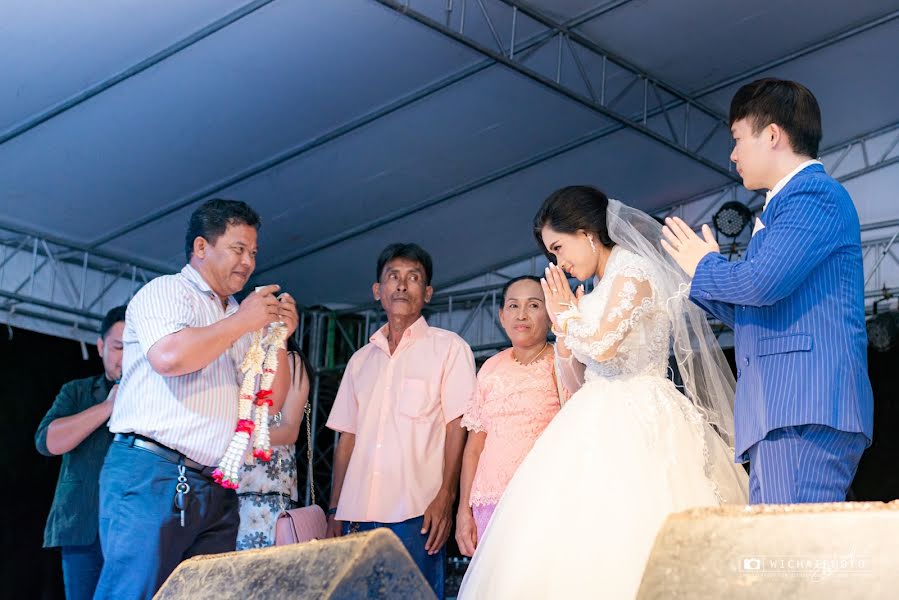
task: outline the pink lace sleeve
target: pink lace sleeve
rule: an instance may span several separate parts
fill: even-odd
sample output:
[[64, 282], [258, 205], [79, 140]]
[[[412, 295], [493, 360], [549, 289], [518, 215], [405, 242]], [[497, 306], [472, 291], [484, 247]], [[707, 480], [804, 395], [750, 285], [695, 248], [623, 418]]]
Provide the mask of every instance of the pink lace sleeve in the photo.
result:
[[472, 432], [487, 432], [486, 416], [483, 410], [484, 395], [479, 381], [477, 389], [470, 401], [462, 417], [461, 426]]

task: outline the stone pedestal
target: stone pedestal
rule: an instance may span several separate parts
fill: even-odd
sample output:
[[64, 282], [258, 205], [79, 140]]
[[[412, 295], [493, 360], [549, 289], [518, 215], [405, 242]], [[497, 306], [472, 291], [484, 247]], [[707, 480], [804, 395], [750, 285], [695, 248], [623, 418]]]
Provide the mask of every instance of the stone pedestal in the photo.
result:
[[405, 549], [393, 533], [384, 528], [372, 531], [339, 538], [271, 548], [197, 557], [185, 561], [174, 571], [155, 596], [155, 600], [279, 600], [296, 599], [349, 600], [400, 598], [404, 600], [435, 600], [433, 592]]
[[708, 508], [670, 515], [659, 533], [646, 568], [638, 596], [640, 600], [680, 598], [741, 600], [772, 599], [817, 599], [863, 600], [899, 598], [899, 505], [899, 501], [890, 503], [848, 503]]

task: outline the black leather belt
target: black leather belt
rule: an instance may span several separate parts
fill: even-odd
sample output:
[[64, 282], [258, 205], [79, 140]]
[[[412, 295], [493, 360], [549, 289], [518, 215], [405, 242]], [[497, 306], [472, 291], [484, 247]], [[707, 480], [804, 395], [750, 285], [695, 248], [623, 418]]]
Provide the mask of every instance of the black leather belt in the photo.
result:
[[175, 464], [183, 464], [184, 466], [205, 476], [211, 478], [215, 467], [211, 467], [203, 465], [170, 448], [158, 443], [151, 439], [140, 435], [129, 433], [130, 434], [116, 433], [113, 442], [124, 443], [151, 452], [164, 459]]

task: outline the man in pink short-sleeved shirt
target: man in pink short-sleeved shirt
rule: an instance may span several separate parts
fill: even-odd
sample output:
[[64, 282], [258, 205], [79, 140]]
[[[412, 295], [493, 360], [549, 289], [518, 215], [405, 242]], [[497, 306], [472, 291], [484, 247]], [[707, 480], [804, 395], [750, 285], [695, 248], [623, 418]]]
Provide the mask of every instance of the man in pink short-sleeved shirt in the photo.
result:
[[387, 526], [399, 537], [439, 597], [443, 599], [444, 546], [452, 527], [452, 509], [456, 497], [466, 434], [460, 420], [477, 387], [472, 351], [457, 334], [429, 326], [421, 314], [424, 304], [431, 300], [432, 260], [417, 244], [392, 244], [382, 252], [377, 265], [378, 282], [373, 285], [373, 294], [387, 313], [387, 324], [371, 336], [371, 342], [355, 353], [348, 364], [326, 426], [341, 433], [335, 453], [332, 492], [329, 514], [329, 536]]

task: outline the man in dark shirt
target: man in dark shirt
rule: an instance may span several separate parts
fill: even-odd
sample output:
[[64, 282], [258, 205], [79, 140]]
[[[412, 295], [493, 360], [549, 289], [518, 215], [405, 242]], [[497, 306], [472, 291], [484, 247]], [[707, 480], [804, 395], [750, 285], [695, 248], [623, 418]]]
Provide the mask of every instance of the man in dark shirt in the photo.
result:
[[47, 456], [62, 456], [62, 463], [54, 499], [44, 533], [44, 548], [60, 547], [66, 596], [68, 600], [92, 599], [103, 562], [98, 533], [99, 473], [113, 436], [106, 425], [111, 413], [122, 369], [122, 339], [125, 317], [125, 305], [109, 310], [103, 321], [97, 345], [104, 367], [105, 374], [72, 381], [63, 386], [50, 409], [42, 420], [35, 435], [35, 443], [39, 452]]

